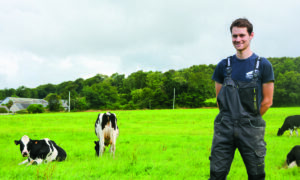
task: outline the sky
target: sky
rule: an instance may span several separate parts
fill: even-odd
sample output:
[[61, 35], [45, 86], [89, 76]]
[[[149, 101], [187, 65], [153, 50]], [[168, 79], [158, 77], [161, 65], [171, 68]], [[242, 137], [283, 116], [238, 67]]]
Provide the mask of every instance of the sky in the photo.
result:
[[110, 76], [115, 73], [129, 75], [140, 70], [145, 72], [152, 71], [164, 72], [171, 69], [178, 70], [201, 64], [216, 64], [222, 59], [234, 54], [235, 50], [232, 45], [229, 27], [236, 18], [248, 18], [254, 26], [254, 37], [251, 43], [251, 49], [257, 54], [264, 57], [300, 57], [300, 25], [299, 21], [300, 13], [300, 0], [253, 0], [249, 1], [237, 0], [88, 0], [0, 0], [0, 89], [11, 88], [16, 89], [21, 86], [32, 88], [45, 84], [59, 84], [66, 81], [74, 81], [79, 78], [86, 79], [101, 74]]

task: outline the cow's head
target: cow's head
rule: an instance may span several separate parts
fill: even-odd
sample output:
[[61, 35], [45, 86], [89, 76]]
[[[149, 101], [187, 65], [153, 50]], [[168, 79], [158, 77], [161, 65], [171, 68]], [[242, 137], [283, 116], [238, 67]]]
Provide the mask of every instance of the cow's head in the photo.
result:
[[26, 135], [24, 135], [20, 140], [16, 140], [14, 141], [16, 145], [20, 145], [20, 150], [23, 157], [28, 157], [30, 152], [31, 143], [31, 139]]
[[95, 147], [96, 155], [99, 156], [99, 141], [94, 141], [95, 145]]
[[283, 135], [284, 132], [280, 127], [277, 134], [277, 136], [279, 136]]

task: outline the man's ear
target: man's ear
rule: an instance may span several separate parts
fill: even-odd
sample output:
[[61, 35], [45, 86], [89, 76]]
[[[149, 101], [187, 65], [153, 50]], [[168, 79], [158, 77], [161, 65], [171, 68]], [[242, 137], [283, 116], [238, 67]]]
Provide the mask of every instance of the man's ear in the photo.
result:
[[252, 40], [254, 36], [254, 32], [253, 31], [250, 35], [250, 40]]
[[17, 145], [21, 144], [19, 143], [21, 142], [16, 140], [13, 142]]

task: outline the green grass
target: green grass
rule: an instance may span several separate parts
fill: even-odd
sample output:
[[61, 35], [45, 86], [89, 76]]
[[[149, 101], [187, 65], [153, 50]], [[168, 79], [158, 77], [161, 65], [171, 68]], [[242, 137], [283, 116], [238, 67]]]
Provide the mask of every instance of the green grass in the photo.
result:
[[[94, 131], [94, 125], [98, 112], [70, 113], [57, 113], [26, 115], [18, 115], [0, 116], [0, 179], [116, 179], [209, 179], [209, 158], [213, 132], [213, 121], [218, 112], [218, 109], [183, 109], [181, 110], [158, 110], [124, 111], [113, 111], [117, 114], [120, 133], [117, 142], [115, 158], [111, 157], [107, 149], [102, 158], [95, 157], [94, 141], [98, 140]], [[265, 139], [267, 143], [266, 170], [267, 179], [295, 179], [299, 174], [299, 168], [289, 169], [281, 169], [283, 163], [287, 154], [293, 146], [299, 144], [300, 137], [290, 137], [287, 131], [282, 137], [276, 137], [277, 131], [282, 124], [286, 116], [300, 114], [300, 108], [271, 108], [264, 117], [267, 123]], [[14, 145], [14, 140], [18, 140], [25, 134], [34, 139], [49, 138], [66, 150], [68, 156], [65, 162], [53, 162], [36, 166], [17, 165], [25, 159], [21, 156], [19, 146]], [[228, 179], [247, 179], [245, 167], [237, 150]]]

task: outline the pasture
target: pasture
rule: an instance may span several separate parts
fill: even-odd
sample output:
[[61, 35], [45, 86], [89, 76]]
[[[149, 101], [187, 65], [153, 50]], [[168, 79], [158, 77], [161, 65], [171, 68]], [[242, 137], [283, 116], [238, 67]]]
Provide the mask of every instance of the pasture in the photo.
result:
[[[209, 158], [213, 132], [213, 121], [219, 110], [214, 109], [192, 109], [158, 110], [120, 111], [112, 111], [117, 115], [120, 134], [117, 140], [115, 159], [111, 157], [107, 148], [102, 158], [95, 157], [94, 141], [98, 140], [95, 134], [94, 125], [99, 112], [57, 113], [0, 116], [0, 179], [81, 179], [152, 179], [209, 179]], [[281, 169], [287, 154], [293, 146], [300, 144], [300, 137], [289, 137], [289, 132], [285, 132], [280, 138], [276, 136], [278, 129], [282, 124], [285, 118], [290, 115], [300, 114], [300, 108], [271, 108], [263, 118], [267, 123], [265, 139], [267, 143], [266, 169], [266, 179], [296, 179], [300, 172], [299, 168], [289, 169]], [[67, 152], [67, 159], [63, 162], [54, 162], [37, 166], [31, 166], [17, 165], [25, 159], [21, 156], [19, 146], [14, 145], [14, 140], [18, 140], [25, 134], [34, 139], [48, 138], [53, 140]], [[235, 156], [228, 179], [247, 179], [246, 169], [237, 150]]]

